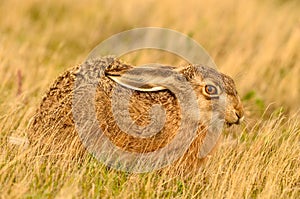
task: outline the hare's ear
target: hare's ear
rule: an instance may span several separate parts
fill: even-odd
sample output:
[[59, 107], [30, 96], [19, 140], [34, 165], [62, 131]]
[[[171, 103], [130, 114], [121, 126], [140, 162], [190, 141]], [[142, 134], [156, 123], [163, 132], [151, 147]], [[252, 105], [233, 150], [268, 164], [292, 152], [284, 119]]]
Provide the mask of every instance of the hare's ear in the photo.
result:
[[107, 78], [108, 77], [117, 83], [127, 88], [132, 89], [138, 91], [149, 92], [153, 91], [157, 91], [166, 90], [167, 88], [158, 85], [146, 83], [142, 83], [140, 79], [135, 75], [136, 76], [132, 76], [129, 74], [124, 75], [124, 71], [120, 71], [118, 72], [114, 71], [114, 72], [107, 71], [106, 74]]

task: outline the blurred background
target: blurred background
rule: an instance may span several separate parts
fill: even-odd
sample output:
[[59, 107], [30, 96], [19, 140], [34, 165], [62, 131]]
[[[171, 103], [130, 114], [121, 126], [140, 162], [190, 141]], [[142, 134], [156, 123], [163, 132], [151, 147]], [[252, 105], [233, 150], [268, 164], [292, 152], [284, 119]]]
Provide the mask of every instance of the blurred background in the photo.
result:
[[[6, 108], [0, 107], [1, 115], [5, 113], [7, 106], [15, 106], [19, 103], [34, 108], [39, 102], [47, 88], [59, 74], [68, 68], [83, 62], [91, 50], [98, 44], [112, 35], [132, 28], [152, 26], [174, 29], [190, 36], [203, 46], [215, 61], [220, 71], [233, 77], [246, 107], [248, 116], [255, 116], [259, 117], [265, 112], [267, 116], [275, 111], [282, 111], [287, 114], [299, 111], [300, 85], [300, 65], [299, 61], [300, 53], [300, 2], [296, 0], [258, 0], [254, 1], [242, 0], [238, 1], [232, 0], [221, 1], [213, 0], [207, 2], [201, 1], [186, 1], [172, 0], [158, 1], [150, 0], [140, 1], [136, 0], [120, 1], [73, 1], [69, 0], [43, 1], [32, 0], [24, 1], [10, 0], [0, 2], [0, 102]], [[183, 63], [177, 56], [153, 50], [144, 50], [132, 53], [123, 58], [127, 61], [134, 64], [140, 64], [150, 62], [161, 62], [175, 65]]]
[[[189, 1], [169, 0], [159, 1], [149, 0], [103, 1], [59, 0], [25, 0], [0, 0], [0, 188], [0, 198], [178, 198], [300, 198], [300, 147], [299, 143], [300, 128], [299, 124], [300, 98], [300, 0], [231, 0]], [[26, 149], [19, 143], [25, 140], [28, 122], [38, 108], [43, 96], [58, 75], [69, 68], [82, 63], [94, 47], [104, 40], [113, 35], [129, 29], [149, 26], [168, 28], [181, 32], [191, 37], [203, 46], [214, 60], [220, 71], [233, 77], [246, 110], [246, 119], [243, 125], [225, 128], [224, 139], [220, 147], [197, 176], [187, 181], [154, 174], [129, 175], [108, 169], [95, 160], [87, 158], [85, 163], [73, 163], [71, 167], [63, 160], [58, 160], [50, 151], [49, 156], [38, 156], [32, 146]], [[152, 63], [156, 62], [175, 65], [184, 64], [184, 60], [165, 52], [154, 50], [142, 50], [123, 56], [124, 61], [134, 64]]]

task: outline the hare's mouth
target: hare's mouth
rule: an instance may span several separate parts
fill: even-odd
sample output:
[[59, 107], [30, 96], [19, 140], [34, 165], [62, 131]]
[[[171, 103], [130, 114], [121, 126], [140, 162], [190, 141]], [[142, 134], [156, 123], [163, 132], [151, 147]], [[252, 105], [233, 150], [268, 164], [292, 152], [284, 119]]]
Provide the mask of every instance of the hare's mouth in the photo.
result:
[[237, 123], [225, 122], [226, 126], [229, 127], [230, 127], [234, 124], [235, 124]]
[[238, 125], [240, 125], [244, 119], [244, 116], [240, 117], [238, 117], [238, 119], [234, 122], [225, 121], [227, 122], [225, 122], [228, 127], [229, 127], [235, 124]]

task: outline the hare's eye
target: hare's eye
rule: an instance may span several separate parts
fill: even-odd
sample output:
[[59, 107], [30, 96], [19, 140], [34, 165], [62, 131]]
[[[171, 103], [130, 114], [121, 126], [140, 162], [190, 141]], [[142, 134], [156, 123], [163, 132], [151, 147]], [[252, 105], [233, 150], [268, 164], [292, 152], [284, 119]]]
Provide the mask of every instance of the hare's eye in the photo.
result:
[[206, 94], [211, 95], [218, 95], [218, 91], [216, 87], [212, 85], [206, 85], [204, 91], [205, 89]]

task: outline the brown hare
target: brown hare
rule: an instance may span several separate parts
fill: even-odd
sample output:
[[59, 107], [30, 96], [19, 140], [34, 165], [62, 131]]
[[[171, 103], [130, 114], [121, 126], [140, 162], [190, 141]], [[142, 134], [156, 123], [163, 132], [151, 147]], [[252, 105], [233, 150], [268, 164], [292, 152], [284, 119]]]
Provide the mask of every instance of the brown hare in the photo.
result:
[[[98, 127], [101, 128], [104, 134], [114, 145], [123, 150], [134, 153], [149, 153], [165, 147], [173, 140], [181, 125], [182, 108], [180, 107], [180, 103], [175, 94], [164, 86], [152, 84], [146, 84], [142, 86], [136, 86], [134, 80], [127, 78], [122, 78], [126, 72], [134, 67], [116, 58], [105, 57], [87, 61], [81, 65], [70, 69], [56, 79], [44, 97], [30, 124], [29, 139], [32, 144], [40, 146], [40, 153], [48, 153], [52, 155], [63, 155], [64, 158], [82, 158], [86, 156], [87, 152], [82, 143], [82, 139], [79, 138], [74, 119], [73, 103], [74, 91], [76, 79], [85, 78], [80, 71], [85, 68], [87, 76], [98, 69], [103, 76], [98, 76], [96, 93], [93, 99], [95, 106], [96, 117], [98, 121]], [[243, 120], [244, 114], [242, 103], [238, 94], [233, 80], [228, 76], [218, 72], [215, 69], [199, 65], [189, 65], [177, 68], [165, 66], [167, 70], [178, 72], [191, 86], [196, 96], [195, 100], [202, 116], [197, 127], [195, 136], [182, 157], [171, 165], [184, 170], [184, 172], [189, 171], [193, 168], [198, 168], [205, 158], [206, 154], [199, 159], [199, 153], [203, 144], [205, 137], [209, 136], [208, 126], [212, 110], [217, 111], [217, 119], [227, 124], [238, 124]], [[128, 109], [130, 120], [134, 121], [134, 125], [144, 127], [150, 124], [153, 118], [151, 118], [151, 107], [156, 104], [161, 105], [165, 111], [163, 127], [153, 134], [145, 136], [137, 136], [122, 129], [115, 119], [118, 115], [113, 113], [112, 101], [115, 86], [120, 86], [124, 90], [130, 91], [129, 107]], [[226, 103], [222, 107], [218, 107], [218, 99], [221, 95], [225, 97]]]

